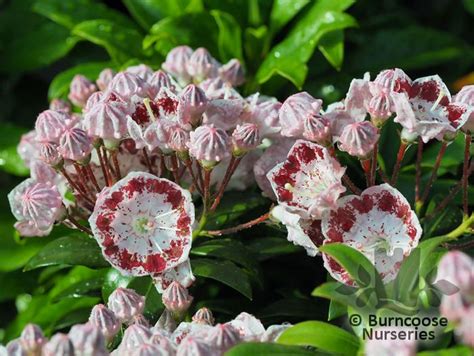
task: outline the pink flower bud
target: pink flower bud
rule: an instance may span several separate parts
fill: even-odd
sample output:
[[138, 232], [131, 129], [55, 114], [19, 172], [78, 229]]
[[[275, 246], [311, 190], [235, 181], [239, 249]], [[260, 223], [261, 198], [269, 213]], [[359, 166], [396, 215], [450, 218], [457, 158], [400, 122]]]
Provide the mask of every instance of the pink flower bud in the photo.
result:
[[22, 343], [20, 339], [14, 339], [7, 344], [6, 349], [7, 352], [5, 356], [29, 356], [28, 352]]
[[207, 335], [206, 340], [211, 346], [213, 350], [219, 350], [219, 352], [224, 353], [241, 341], [240, 334], [232, 325], [228, 324], [218, 324], [212, 328]]
[[101, 71], [97, 80], [96, 83], [100, 90], [105, 91], [108, 87], [115, 75], [115, 73], [112, 69], [108, 68], [106, 68]]
[[245, 123], [241, 125], [237, 125], [236, 129], [232, 132], [232, 140], [234, 148], [234, 152], [238, 155], [240, 154], [256, 148], [261, 142], [259, 129], [258, 125], [251, 123]]
[[391, 91], [399, 92], [404, 91], [411, 86], [412, 81], [404, 71], [400, 69], [396, 68], [394, 69], [390, 69], [381, 71], [377, 76], [374, 81], [374, 83], [383, 87]]
[[152, 336], [152, 332], [147, 328], [141, 325], [133, 324], [126, 329], [123, 336], [121, 343], [118, 349], [125, 355], [137, 348], [141, 345], [148, 342]]
[[19, 155], [27, 167], [29, 167], [32, 161], [38, 158], [39, 150], [39, 143], [36, 139], [37, 134], [35, 130], [34, 130], [22, 135], [19, 143], [17, 147], [17, 151]]
[[167, 88], [174, 92], [175, 86], [172, 84], [171, 79], [167, 73], [162, 70], [158, 70], [152, 74], [152, 76], [146, 81], [149, 85], [148, 93], [150, 98], [155, 99], [162, 88]]
[[89, 318], [89, 322], [98, 328], [102, 332], [107, 342], [113, 339], [115, 335], [119, 332], [121, 325], [119, 321], [116, 317], [114, 313], [103, 304], [97, 304], [92, 310]]
[[176, 322], [173, 317], [171, 312], [167, 309], [165, 309], [158, 320], [154, 327], [155, 329], [164, 330], [170, 333], [172, 333], [176, 328]]
[[69, 338], [74, 346], [75, 356], [90, 356], [92, 355], [97, 356], [103, 356], [108, 355], [105, 343], [105, 339], [100, 330], [96, 327], [89, 323], [74, 325], [70, 330], [68, 334]]
[[371, 116], [372, 120], [375, 125], [379, 126], [389, 118], [392, 114], [391, 109], [391, 102], [389, 96], [385, 93], [381, 92], [374, 96], [373, 96], [369, 102], [367, 110]]
[[146, 82], [139, 77], [131, 73], [127, 72], [119, 72], [112, 80], [109, 85], [109, 89], [112, 90], [125, 99], [130, 99], [135, 95], [143, 98], [147, 97], [148, 86]]
[[93, 148], [92, 141], [91, 137], [83, 130], [79, 128], [70, 128], [65, 130], [60, 139], [60, 144], [58, 149], [63, 158], [75, 161], [80, 161], [86, 159], [90, 154]]
[[146, 343], [141, 345], [136, 349], [131, 351], [130, 356], [166, 356], [170, 354], [164, 349], [158, 345], [155, 345]]
[[108, 303], [108, 307], [116, 316], [121, 322], [126, 322], [131, 321], [133, 317], [142, 313], [145, 306], [145, 298], [137, 293], [131, 289], [122, 288], [118, 288], [109, 296]]
[[188, 336], [182, 340], [177, 349], [176, 356], [187, 356], [191, 355], [196, 356], [208, 356], [212, 354], [212, 351], [209, 345], [204, 341], [200, 339], [196, 338], [192, 336]]
[[204, 125], [199, 127], [194, 131], [190, 133], [189, 153], [199, 161], [204, 161], [205, 165], [214, 165], [230, 155], [231, 147], [231, 140], [227, 133], [223, 129], [217, 128], [213, 125]]
[[23, 330], [20, 337], [20, 341], [27, 352], [32, 355], [41, 355], [41, 350], [43, 346], [47, 340], [44, 335], [40, 327], [34, 324], [27, 324]]
[[57, 99], [53, 99], [50, 103], [49, 109], [51, 110], [63, 112], [67, 114], [70, 114], [71, 112], [71, 107], [70, 103], [64, 100], [55, 98]]
[[50, 340], [50, 341], [46, 343], [42, 350], [42, 356], [73, 356], [75, 355], [74, 351], [74, 347], [71, 341], [68, 336], [68, 335], [60, 333], [56, 333]]
[[235, 59], [231, 59], [228, 63], [224, 64], [219, 70], [219, 75], [221, 79], [230, 84], [234, 86], [239, 86], [245, 82], [245, 76], [244, 71], [241, 64], [239, 60]]
[[282, 105], [280, 109], [279, 115], [281, 127], [281, 133], [283, 136], [294, 137], [299, 137], [303, 134], [305, 121], [308, 116], [318, 116], [322, 105], [322, 100], [313, 98], [311, 95], [306, 92], [301, 92], [288, 97]]
[[188, 146], [190, 137], [189, 132], [183, 129], [183, 128], [179, 126], [175, 126], [170, 129], [169, 143], [169, 147], [173, 150], [177, 152], [187, 152], [188, 150]]
[[137, 65], [128, 67], [125, 71], [128, 73], [134, 74], [136, 76], [146, 81], [153, 75], [153, 70], [148, 66], [144, 64], [141, 64]]
[[179, 114], [178, 118], [181, 124], [185, 125], [189, 124], [193, 126], [197, 125], [201, 122], [202, 116], [207, 106], [208, 101], [204, 91], [200, 88], [193, 84], [190, 84], [184, 88], [180, 95], [179, 100]]
[[211, 55], [207, 49], [200, 47], [193, 52], [188, 61], [186, 67], [189, 74], [193, 77], [195, 81], [200, 82], [208, 78], [213, 78], [217, 76], [219, 64]]
[[460, 322], [455, 331], [456, 335], [460, 338], [462, 343], [474, 349], [474, 327], [473, 323], [474, 317], [474, 305], [471, 305], [462, 318]]
[[83, 113], [85, 113], [87, 112], [98, 103], [104, 99], [105, 95], [105, 93], [100, 91], [93, 93], [88, 99], [84, 108], [83, 109]]
[[59, 139], [62, 134], [71, 123], [71, 119], [69, 115], [62, 112], [55, 111], [51, 110], [46, 110], [39, 114], [36, 121], [35, 128], [37, 134], [36, 139], [39, 141], [45, 141], [57, 143], [59, 142]]
[[242, 98], [237, 98], [233, 99], [216, 99], [209, 101], [208, 105], [203, 118], [203, 122], [208, 125], [212, 124], [227, 131], [234, 129], [239, 121], [244, 108], [245, 102]]
[[42, 142], [44, 143], [40, 143], [40, 150], [39, 157], [42, 161], [51, 166], [56, 166], [60, 164], [62, 162], [62, 158], [60, 154], [59, 155], [58, 147], [56, 144], [48, 142]]
[[134, 316], [131, 322], [130, 321], [130, 325], [135, 324], [148, 328], [150, 328], [150, 324], [143, 314], [139, 314], [139, 315]]
[[83, 124], [84, 128], [91, 137], [98, 137], [107, 140], [121, 140], [127, 133], [127, 123], [126, 116], [130, 114], [130, 109], [126, 104], [119, 101], [104, 101], [96, 104], [85, 114]]
[[165, 61], [162, 65], [163, 69], [169, 73], [177, 79], [180, 84], [184, 86], [190, 81], [191, 77], [188, 72], [187, 68], [187, 64], [193, 52], [191, 48], [187, 46], [178, 46], [173, 49], [168, 53]]
[[326, 118], [322, 116], [318, 115], [310, 115], [305, 118], [304, 123], [303, 136], [307, 139], [315, 142], [324, 146], [327, 146], [331, 144], [331, 122]]
[[192, 303], [193, 297], [189, 295], [188, 290], [179, 283], [180, 282], [173, 281], [165, 290], [162, 296], [163, 303], [166, 307], [166, 308], [172, 312], [180, 314], [186, 311]]
[[[471, 108], [474, 108], [474, 84], [465, 86], [454, 96], [453, 101], [454, 103], [461, 104], [465, 105]], [[466, 122], [461, 128], [464, 132], [468, 132], [473, 133], [474, 131], [474, 110], [470, 115], [468, 120]]]
[[443, 256], [438, 265], [437, 276], [436, 281], [445, 281], [450, 283], [457, 288], [463, 293], [471, 294], [474, 293], [474, 261], [470, 256], [460, 251], [450, 251]]
[[203, 307], [196, 312], [192, 318], [193, 322], [196, 323], [208, 325], [213, 325], [215, 320], [214, 319], [212, 312], [207, 308]]
[[365, 121], [361, 122], [357, 122], [347, 125], [344, 129], [339, 139], [339, 149], [361, 159], [365, 159], [372, 151], [380, 136], [376, 127], [370, 121]]
[[79, 107], [84, 107], [87, 101], [91, 94], [97, 91], [97, 87], [90, 81], [84, 76], [79, 74], [75, 75], [70, 85], [70, 91], [68, 97], [71, 102], [75, 105]]
[[286, 330], [292, 326], [292, 325], [288, 323], [283, 323], [285, 324], [277, 325], [272, 325], [268, 327], [263, 335], [261, 336], [260, 341], [263, 342], [276, 342], [280, 335]]

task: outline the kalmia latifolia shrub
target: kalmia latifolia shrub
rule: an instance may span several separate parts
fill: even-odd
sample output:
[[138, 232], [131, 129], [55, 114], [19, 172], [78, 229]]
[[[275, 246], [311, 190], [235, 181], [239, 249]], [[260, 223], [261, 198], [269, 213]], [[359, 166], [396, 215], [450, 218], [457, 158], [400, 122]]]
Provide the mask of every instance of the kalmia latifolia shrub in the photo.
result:
[[[130, 289], [118, 288], [108, 298], [107, 305], [99, 304], [93, 308], [88, 323], [73, 326], [68, 334], [57, 333], [47, 340], [38, 326], [28, 324], [19, 338], [10, 342], [6, 348], [10, 354], [74, 355], [220, 355], [241, 342], [275, 342], [291, 326], [287, 324], [264, 327], [258, 319], [244, 312], [224, 324], [215, 324], [212, 312], [206, 308], [199, 309], [192, 319], [186, 313], [194, 299], [188, 290], [195, 282], [189, 255], [194, 240], [204, 237], [219, 238], [262, 223], [281, 224], [286, 228], [288, 241], [303, 247], [309, 256], [321, 255], [325, 267], [333, 279], [346, 288], [361, 287], [361, 278], [333, 247], [343, 245], [372, 266], [382, 286], [396, 280], [403, 264], [423, 239], [421, 217], [445, 151], [458, 133], [466, 135], [466, 153], [462, 181], [465, 219], [454, 238], [467, 231], [474, 219], [468, 212], [467, 181], [473, 167], [469, 163], [470, 136], [474, 127], [474, 86], [467, 86], [453, 97], [438, 75], [413, 80], [400, 69], [383, 70], [372, 80], [367, 76], [352, 81], [344, 100], [325, 107], [322, 101], [305, 92], [294, 94], [282, 102], [258, 93], [243, 97], [236, 88], [245, 81], [244, 70], [236, 58], [222, 65], [204, 48], [193, 49], [181, 45], [170, 52], [160, 70], [154, 71], [146, 65], [137, 65], [116, 73], [110, 69], [103, 70], [95, 83], [80, 75], [75, 76], [70, 86], [69, 101], [52, 100], [50, 108], [39, 114], [33, 131], [23, 136], [18, 149], [32, 174], [9, 194], [11, 209], [17, 221], [15, 227], [23, 237], [48, 236], [55, 224], [63, 224], [86, 233], [97, 242], [106, 261], [124, 276], [150, 276], [166, 308], [154, 327], [144, 316], [145, 298]], [[440, 310], [453, 324], [460, 342], [473, 346], [473, 296], [472, 259], [461, 252], [449, 252], [440, 262], [438, 278], [456, 285], [461, 293], [443, 296]], [[270, 211], [246, 223], [220, 230], [207, 229], [206, 218], [217, 210], [228, 189], [244, 190], [255, 183], [259, 186], [263, 195], [274, 202]], [[400, 148], [390, 177], [386, 175], [377, 160], [381, 131], [390, 119], [401, 125]], [[412, 182], [415, 195], [414, 207], [396, 187], [405, 152], [413, 145], [417, 147], [416, 181]], [[433, 140], [443, 142], [431, 176], [421, 185], [419, 174], [423, 145]], [[380, 355], [394, 346], [407, 351], [402, 354], [414, 354], [415, 343], [392, 344], [370, 341], [365, 346], [367, 355]], [[347, 165], [348, 159], [359, 161], [366, 181], [354, 180], [353, 167]]]

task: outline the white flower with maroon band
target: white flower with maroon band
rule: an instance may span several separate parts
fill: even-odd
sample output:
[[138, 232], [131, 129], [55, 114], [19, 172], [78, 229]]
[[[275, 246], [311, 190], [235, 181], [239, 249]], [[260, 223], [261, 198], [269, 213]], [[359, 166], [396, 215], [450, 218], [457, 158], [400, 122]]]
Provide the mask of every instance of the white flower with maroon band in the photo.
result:
[[341, 167], [339, 163], [332, 157], [327, 149], [319, 145], [306, 141], [298, 140], [293, 146], [288, 154], [286, 161], [275, 166], [267, 175], [270, 181], [279, 203], [298, 212], [303, 216], [319, 219], [325, 211], [330, 210], [336, 207], [336, 201], [340, 195], [345, 191], [345, 187], [341, 183], [341, 179], [345, 172], [345, 168]]
[[462, 131], [473, 133], [474, 131], [474, 85], [467, 85], [462, 88], [453, 98], [453, 102], [459, 104], [466, 105], [472, 110], [466, 123], [462, 127]]
[[[402, 261], [417, 245], [422, 232], [417, 216], [411, 209], [410, 205], [403, 195], [388, 184], [368, 188], [359, 196], [351, 195], [340, 198], [337, 203], [337, 208], [324, 216], [322, 220], [322, 231], [325, 237], [324, 244], [337, 243], [342, 243], [356, 249], [365, 255], [375, 266], [384, 282], [389, 282], [396, 277]], [[336, 280], [348, 284], [354, 284], [346, 271], [327, 255], [323, 254], [325, 267]]]
[[124, 274], [138, 276], [161, 273], [180, 264], [187, 259], [191, 245], [191, 227], [194, 221], [194, 206], [191, 199], [190, 193], [169, 180], [157, 177], [151, 174], [140, 172], [131, 172], [124, 178], [102, 193], [97, 202], [89, 221], [94, 236], [101, 246], [103, 254], [107, 261]]
[[323, 244], [324, 237], [321, 231], [321, 220], [304, 219], [298, 214], [290, 211], [282, 205], [279, 205], [273, 208], [271, 213], [273, 217], [285, 225], [288, 232], [287, 240], [295, 244], [304, 248], [309, 256], [314, 256], [319, 252], [318, 247]]
[[182, 286], [187, 288], [190, 287], [195, 280], [195, 278], [192, 272], [190, 263], [189, 258], [180, 264], [161, 273], [153, 275], [154, 285], [158, 292], [162, 294], [167, 287], [174, 281], [179, 282]]
[[453, 103], [448, 89], [439, 76], [435, 75], [416, 79], [412, 84], [401, 92], [397, 93], [392, 93], [395, 109], [397, 115], [394, 121], [399, 123], [410, 133], [420, 136], [425, 143], [434, 138], [440, 140], [452, 138], [456, 131], [461, 128], [471, 115], [472, 110], [463, 104]]
[[313, 116], [319, 115], [321, 110], [322, 100], [313, 98], [311, 95], [306, 92], [300, 92], [289, 97], [284, 101], [280, 109], [279, 114], [281, 129], [281, 135], [289, 137], [301, 137], [303, 134], [306, 120]]

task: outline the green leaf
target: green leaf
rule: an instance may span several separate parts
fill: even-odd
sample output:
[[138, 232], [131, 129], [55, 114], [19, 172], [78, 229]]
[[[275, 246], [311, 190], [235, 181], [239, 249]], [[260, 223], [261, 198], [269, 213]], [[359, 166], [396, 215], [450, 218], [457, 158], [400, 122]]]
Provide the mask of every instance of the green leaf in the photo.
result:
[[270, 28], [272, 33], [274, 34], [282, 28], [293, 18], [300, 12], [302, 8], [306, 6], [311, 0], [274, 0], [273, 5], [270, 16]]
[[342, 284], [338, 282], [326, 282], [312, 291], [312, 296], [325, 298], [343, 305], [353, 307], [359, 310], [359, 308], [356, 304], [356, 298], [358, 291], [356, 288], [350, 287]]
[[344, 32], [341, 30], [337, 30], [328, 33], [321, 38], [318, 48], [327, 60], [333, 67], [339, 71], [341, 69], [344, 57]]
[[[338, 243], [332, 243], [321, 246], [320, 250], [335, 259], [349, 274], [359, 287], [368, 287], [368, 284], [375, 289], [378, 298], [385, 298], [386, 295], [384, 285], [379, 274], [372, 263], [362, 254], [358, 251], [348, 246]], [[370, 281], [365, 280], [364, 275], [368, 273]]]
[[100, 19], [109, 20], [123, 27], [127, 27], [136, 28], [136, 25], [128, 18], [119, 12], [112, 9], [103, 4], [89, 0], [74, 0], [70, 1], [56, 0], [37, 0], [32, 9], [39, 14], [44, 16], [53, 21], [69, 29], [71, 29], [81, 22]]
[[49, 87], [48, 93], [48, 97], [50, 100], [56, 98], [64, 97], [68, 94], [71, 81], [76, 74], [81, 74], [87, 77], [90, 81], [95, 81], [100, 73], [103, 69], [109, 67], [113, 67], [112, 63], [108, 62], [91, 62], [89, 63], [83, 63], [68, 69], [62, 72], [55, 76], [51, 83]]
[[211, 240], [193, 247], [191, 251], [191, 254], [199, 256], [208, 256], [222, 258], [236, 263], [244, 267], [251, 269], [256, 268], [256, 260], [254, 254], [240, 242], [232, 239], [211, 239]]
[[26, 133], [26, 129], [18, 127], [8, 123], [0, 123], [0, 131], [2, 134], [2, 139], [0, 142], [0, 169], [9, 173], [20, 176], [28, 176], [30, 170], [25, 165], [23, 161], [20, 157], [17, 151], [17, 147], [20, 141], [22, 135]]
[[277, 74], [291, 81], [297, 88], [301, 88], [305, 80], [308, 69], [306, 64], [312, 55], [316, 46], [324, 35], [330, 32], [356, 26], [356, 21], [349, 15], [341, 12], [353, 3], [353, 0], [336, 1], [328, 0], [321, 0], [316, 2], [290, 32], [286, 38], [272, 49], [261, 65], [257, 73], [257, 79], [259, 83], [264, 83], [270, 79], [273, 75]]
[[93, 268], [96, 267], [108, 267], [109, 265], [105, 260], [102, 255], [100, 248], [94, 239], [80, 233], [74, 233], [74, 234], [56, 239], [49, 243], [36, 255], [32, 258], [30, 260], [24, 268], [26, 271], [41, 267], [60, 264], [73, 265], [80, 265]]
[[20, 270], [10, 272], [6, 273], [2, 272], [0, 274], [0, 284], [3, 288], [0, 288], [0, 303], [10, 300], [14, 300], [18, 295], [25, 293], [31, 293], [37, 286], [37, 281], [38, 273], [34, 272], [26, 273]]
[[245, 272], [230, 261], [207, 259], [192, 259], [191, 262], [192, 266], [192, 270], [195, 275], [216, 280], [236, 290], [251, 300], [252, 298], [252, 291], [249, 278]]
[[250, 241], [247, 245], [249, 249], [253, 250], [256, 255], [258, 260], [261, 261], [265, 260], [282, 255], [296, 253], [302, 251], [302, 248], [288, 242], [287, 238], [269, 237], [259, 237], [255, 239]]
[[297, 356], [302, 355], [311, 355], [316, 356], [321, 354], [319, 353], [305, 349], [301, 347], [283, 345], [279, 345], [274, 343], [261, 343], [251, 342], [249, 343], [243, 343], [236, 346], [226, 352], [225, 356], [252, 356], [257, 355], [261, 356], [284, 355], [286, 356], [291, 355]]
[[463, 0], [463, 2], [465, 9], [469, 12], [474, 15], [474, 0]]
[[104, 301], [107, 301], [111, 293], [116, 289], [120, 287], [125, 289], [133, 279], [135, 277], [129, 276], [125, 276], [121, 274], [118, 270], [112, 268], [106, 275], [104, 283], [102, 289], [102, 297]]
[[[67, 274], [59, 279], [49, 293], [50, 296], [54, 302], [65, 297], [71, 297], [75, 298], [87, 296], [94, 291], [100, 291], [105, 280], [105, 277], [109, 269], [105, 268], [96, 270], [81, 266], [76, 266], [70, 270]], [[97, 295], [101, 295], [98, 292]]]
[[261, 309], [256, 315], [261, 319], [270, 320], [286, 320], [289, 318], [293, 318], [298, 320], [305, 319], [315, 319], [324, 318], [326, 315], [325, 305], [313, 299], [293, 298], [284, 298], [273, 303]]
[[345, 315], [347, 314], [347, 306], [334, 300], [331, 300], [330, 303], [328, 313], [328, 321], [330, 321]]
[[[440, 176], [447, 172], [451, 172], [456, 167], [463, 163], [465, 144], [464, 134], [459, 134], [454, 141], [450, 143], [445, 152], [442, 159], [440, 167], [438, 171], [438, 176]], [[435, 161], [441, 146], [441, 142], [435, 142], [426, 149], [423, 154], [422, 166], [431, 168], [434, 167]], [[474, 155], [474, 147], [471, 147], [471, 155]]]
[[173, 48], [179, 45], [187, 45], [193, 48], [206, 47], [213, 55], [217, 55], [218, 51], [217, 44], [217, 40], [218, 28], [214, 19], [209, 13], [200, 12], [202, 13], [191, 13], [175, 17], [166, 18], [153, 25], [148, 36], [145, 37], [143, 44], [144, 49], [153, 46], [158, 52], [164, 56]]
[[279, 344], [294, 345], [301, 345], [312, 346], [323, 351], [345, 355], [354, 355], [357, 353], [359, 346], [359, 339], [355, 336], [344, 330], [331, 324], [318, 321], [307, 321], [295, 325], [284, 331], [277, 341]]
[[241, 37], [241, 28], [232, 15], [218, 10], [214, 10], [210, 12], [219, 28], [218, 43], [219, 52], [221, 61], [226, 62], [231, 59], [236, 58], [243, 61]]
[[123, 63], [132, 58], [143, 58], [145, 55], [142, 49], [142, 43], [143, 39], [141, 34], [137, 30], [130, 28], [121, 26], [109, 20], [88, 20], [77, 25], [72, 29], [72, 33], [97, 45], [104, 47], [112, 58], [115, 61], [119, 64]]

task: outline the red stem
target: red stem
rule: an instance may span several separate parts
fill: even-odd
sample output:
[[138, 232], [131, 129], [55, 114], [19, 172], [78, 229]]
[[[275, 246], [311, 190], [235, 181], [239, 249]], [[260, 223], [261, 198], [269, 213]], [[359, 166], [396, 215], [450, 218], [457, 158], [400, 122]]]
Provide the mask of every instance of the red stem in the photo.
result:
[[347, 174], [344, 174], [344, 176], [342, 178], [343, 181], [354, 194], [360, 195], [362, 191], [355, 185]]
[[440, 166], [443, 157], [445, 152], [448, 145], [448, 143], [444, 142], [443, 142], [441, 147], [436, 158], [435, 164], [431, 175], [421, 198], [421, 204], [424, 204], [426, 200], [427, 199], [432, 186], [437, 176], [437, 172]]
[[117, 181], [117, 174], [113, 168], [110, 162], [107, 151], [108, 150], [104, 147], [106, 146], [102, 146], [104, 161], [105, 164], [109, 174], [109, 176], [112, 182], [112, 185], [114, 182], [114, 178], [113, 180], [114, 176]]
[[174, 179], [174, 180], [178, 185], [180, 180], [179, 174], [179, 171], [178, 162], [177, 158], [175, 154], [172, 154], [171, 158], [172, 171]]
[[205, 213], [208, 209], [210, 201], [210, 185], [212, 169], [204, 169], [204, 211]]
[[376, 143], [373, 150], [371, 164], [370, 180], [370, 184], [371, 186], [375, 185], [376, 179], [376, 173], [377, 163], [378, 147], [378, 143]]
[[361, 160], [360, 162], [365, 174], [367, 187], [368, 186], [370, 186], [371, 180], [370, 173], [371, 175], [371, 159], [364, 159], [366, 160]]
[[152, 166], [150, 159], [146, 150], [146, 148], [142, 148], [144, 149], [142, 150], [146, 165], [147, 165], [149, 173], [154, 174], [155, 174], [153, 169]]
[[403, 159], [405, 155], [408, 145], [402, 141], [401, 140], [400, 144], [395, 165], [392, 174], [391, 181], [391, 185], [394, 186], [396, 185], [398, 178]]
[[87, 164], [84, 168], [85, 171], [89, 177], [89, 178], [92, 182], [98, 193], [100, 193], [101, 189], [98, 183], [90, 164]]
[[60, 171], [74, 190], [85, 200], [93, 206], [95, 205], [95, 202], [91, 200], [88, 196], [84, 194], [79, 187], [72, 179], [69, 174], [68, 174], [64, 168], [61, 168]]
[[204, 192], [204, 183], [202, 171], [202, 168], [198, 161], [196, 161], [197, 170], [197, 174], [199, 182], [199, 183], [203, 192]]
[[111, 155], [112, 157], [113, 162], [117, 179], [118, 180], [122, 179], [121, 178], [121, 174], [120, 167], [118, 160], [118, 150], [114, 150]]
[[421, 201], [420, 200], [420, 194], [421, 176], [422, 172], [421, 165], [423, 153], [423, 142], [421, 138], [421, 136], [418, 140], [417, 154], [416, 161], [415, 185], [415, 202]]
[[109, 177], [109, 173], [107, 167], [107, 165], [104, 159], [101, 148], [100, 147], [96, 149], [98, 154], [99, 160], [104, 178], [107, 186], [109, 187], [113, 185], [112, 184], [111, 177]]
[[463, 208], [465, 218], [469, 215], [469, 202], [468, 198], [469, 192], [468, 193], [469, 177], [469, 171], [470, 149], [472, 137], [469, 131], [465, 133], [465, 149], [464, 153], [463, 174], [462, 180], [463, 196]]
[[218, 206], [223, 196], [225, 190], [232, 176], [240, 163], [242, 159], [242, 157], [235, 158], [233, 155], [229, 163], [223, 180], [219, 188], [218, 192], [216, 196], [213, 204], [210, 210], [212, 213]]
[[192, 166], [192, 161], [189, 159], [184, 162], [192, 178], [193, 184], [200, 194], [203, 196], [203, 192], [200, 186], [199, 187], [199, 183]]
[[265, 221], [269, 219], [270, 215], [270, 212], [267, 213], [257, 218], [246, 223], [235, 226], [230, 228], [219, 230], [206, 231], [205, 230], [204, 235], [216, 236], [221, 236], [226, 234], [230, 234], [246, 229], [250, 228]]
[[75, 218], [68, 214], [68, 220], [75, 226], [80, 230], [91, 236], [93, 236], [93, 235], [92, 231], [88, 228], [80, 224]]

